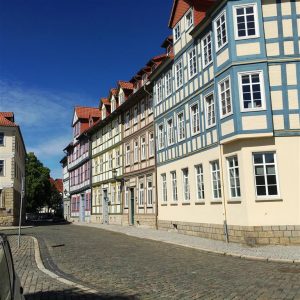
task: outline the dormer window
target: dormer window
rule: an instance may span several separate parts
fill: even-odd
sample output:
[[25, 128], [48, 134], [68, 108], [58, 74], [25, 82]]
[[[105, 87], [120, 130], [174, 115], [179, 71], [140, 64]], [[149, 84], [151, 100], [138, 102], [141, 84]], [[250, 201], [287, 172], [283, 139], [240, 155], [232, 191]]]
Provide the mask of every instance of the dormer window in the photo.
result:
[[119, 97], [119, 101], [120, 105], [124, 103], [125, 99], [124, 97], [124, 93], [122, 92], [120, 92]]
[[147, 73], [145, 73], [144, 75], [143, 73], [142, 80], [142, 84], [145, 84], [146, 83], [148, 78]]
[[106, 117], [106, 110], [105, 106], [103, 106], [102, 111], [102, 119], [105, 119]]
[[181, 36], [180, 24], [179, 23], [175, 26], [174, 31], [174, 41], [176, 42]]
[[191, 8], [191, 11], [190, 9], [186, 15], [186, 29], [189, 29], [193, 24], [193, 11]]
[[78, 136], [80, 132], [80, 124], [81, 123], [77, 122], [74, 127], [73, 129], [74, 137]]
[[116, 110], [116, 102], [115, 98], [112, 98], [111, 103], [111, 111], [114, 112], [112, 111]]
[[168, 56], [170, 56], [172, 49], [171, 45], [169, 45], [166, 50]]
[[93, 122], [92, 117], [89, 121], [89, 126], [90, 128], [93, 124]]

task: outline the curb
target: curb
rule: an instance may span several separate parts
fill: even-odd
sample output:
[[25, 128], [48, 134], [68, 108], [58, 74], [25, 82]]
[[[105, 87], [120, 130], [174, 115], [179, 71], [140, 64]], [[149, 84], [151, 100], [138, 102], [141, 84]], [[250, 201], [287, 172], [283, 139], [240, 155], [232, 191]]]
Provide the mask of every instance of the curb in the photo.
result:
[[62, 277], [45, 268], [41, 257], [39, 245], [38, 241], [35, 237], [31, 236], [34, 242], [34, 247], [35, 259], [38, 269], [47, 275], [56, 280], [62, 283], [73, 287], [85, 292], [87, 292], [91, 294], [98, 294], [98, 291], [76, 283]]
[[[17, 226], [10, 226], [6, 227], [2, 226], [0, 227], [0, 231], [2, 230], [6, 231], [4, 230], [16, 230], [20, 228]], [[26, 229], [35, 227], [31, 225], [29, 226], [21, 226], [21, 229]]]
[[143, 237], [137, 236], [131, 233], [119, 231], [116, 231], [112, 229], [108, 228], [102, 228], [95, 226], [91, 226], [84, 224], [80, 224], [72, 223], [72, 225], [88, 227], [99, 229], [106, 230], [106, 231], [115, 232], [142, 239], [146, 239], [156, 241], [162, 242], [170, 244], [184, 247], [199, 250], [203, 252], [211, 253], [219, 255], [228, 256], [247, 260], [260, 261], [270, 262], [283, 263], [296, 264], [300, 264], [300, 259], [289, 259], [266, 257], [247, 255], [240, 254], [232, 252], [221, 251], [204, 248], [189, 245], [185, 244], [181, 244], [176, 242], [168, 241], [165, 240], [148, 237]]

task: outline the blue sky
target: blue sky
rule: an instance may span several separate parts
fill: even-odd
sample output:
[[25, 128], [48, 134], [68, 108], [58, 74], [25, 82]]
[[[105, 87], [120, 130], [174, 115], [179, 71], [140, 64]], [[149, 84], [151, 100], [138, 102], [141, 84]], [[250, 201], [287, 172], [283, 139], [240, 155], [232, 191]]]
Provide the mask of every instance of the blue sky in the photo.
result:
[[109, 88], [114, 87], [117, 80], [129, 80], [152, 56], [162, 53], [161, 43], [170, 33], [168, 22], [173, 0], [119, 0], [115, 1], [99, 0], [0, 0], [0, 111], [15, 111], [16, 122], [20, 124], [28, 152], [33, 151], [44, 164], [51, 169], [51, 175], [56, 178], [61, 177], [61, 169], [59, 161], [63, 156], [62, 148], [71, 140], [71, 124], [74, 105], [97, 106], [100, 98], [107, 96]]

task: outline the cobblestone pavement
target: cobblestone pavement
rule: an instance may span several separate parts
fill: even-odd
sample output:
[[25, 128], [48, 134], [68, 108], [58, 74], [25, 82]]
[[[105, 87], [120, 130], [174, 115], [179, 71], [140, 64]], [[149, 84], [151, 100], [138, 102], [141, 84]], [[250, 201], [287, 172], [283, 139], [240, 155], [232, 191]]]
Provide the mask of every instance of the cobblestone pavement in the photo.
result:
[[[197, 250], [144, 239], [140, 239], [122, 234], [88, 227], [67, 225], [55, 225], [51, 226], [42, 226], [23, 230], [24, 234], [37, 236], [40, 244], [43, 260], [48, 262], [48, 267], [57, 273], [60, 269], [70, 279], [77, 281], [81, 284], [99, 291], [99, 295], [109, 296], [113, 299], [118, 299], [116, 295], [123, 296], [123, 299], [300, 299], [300, 265], [246, 260], [202, 252]], [[23, 262], [17, 260], [17, 269], [20, 273], [25, 286], [25, 290], [32, 289], [32, 296], [43, 286], [43, 277], [27, 271], [30, 275], [26, 275], [25, 269], [32, 268], [23, 258]], [[67, 288], [53, 282], [54, 291], [63, 291]], [[34, 278], [33, 285], [40, 288], [31, 287], [31, 283], [26, 285], [27, 276]], [[45, 289], [52, 286], [48, 284]], [[48, 299], [43, 297], [39, 299]]]

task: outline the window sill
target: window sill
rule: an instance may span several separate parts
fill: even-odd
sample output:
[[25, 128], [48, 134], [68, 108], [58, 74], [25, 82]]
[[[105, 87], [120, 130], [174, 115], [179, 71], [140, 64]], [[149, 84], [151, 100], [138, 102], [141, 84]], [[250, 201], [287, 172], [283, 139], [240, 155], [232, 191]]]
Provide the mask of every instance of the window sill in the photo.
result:
[[213, 200], [209, 203], [213, 205], [216, 204], [222, 204], [222, 200]]
[[145, 208], [149, 209], [153, 209], [153, 205], [152, 206], [148, 206]]
[[205, 205], [205, 202], [203, 201], [197, 201], [196, 200], [195, 205]]
[[213, 60], [210, 62], [206, 65], [205, 66], [203, 62], [203, 70], [204, 72], [204, 69], [208, 68], [209, 66], [213, 64]]
[[190, 205], [192, 203], [188, 202], [183, 202], [182, 205]]
[[255, 202], [281, 202], [284, 200], [281, 198], [257, 198], [256, 197]]
[[242, 201], [239, 199], [230, 199], [226, 201], [228, 202], [226, 203], [231, 204], [240, 204]]
[[260, 38], [260, 35], [257, 35], [253, 36], [247, 36], [241, 37], [235, 36], [235, 40], [237, 41], [244, 40], [255, 39]]
[[163, 204], [160, 205], [162, 206], [167, 206], [167, 203], [163, 203]]
[[224, 43], [221, 47], [217, 47], [216, 45], [216, 53], [217, 55], [219, 51], [220, 52], [228, 43], [228, 39], [226, 43]]
[[169, 205], [174, 206], [178, 206], [178, 203], [172, 203]]

